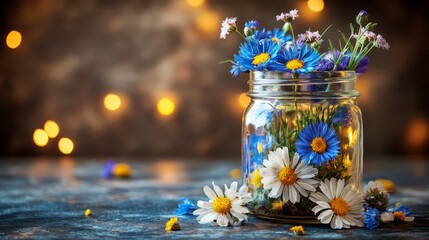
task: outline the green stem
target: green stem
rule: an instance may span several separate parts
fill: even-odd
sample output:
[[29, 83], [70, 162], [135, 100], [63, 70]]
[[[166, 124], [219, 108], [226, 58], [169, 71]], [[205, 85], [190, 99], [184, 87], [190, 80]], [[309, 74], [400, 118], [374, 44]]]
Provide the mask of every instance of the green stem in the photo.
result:
[[295, 40], [293, 27], [291, 23], [289, 23], [290, 25], [291, 32], [292, 34], [293, 42], [295, 45]]
[[246, 39], [246, 38], [240, 31], [236, 30], [237, 33], [242, 37], [244, 38], [242, 39]]
[[[299, 122], [298, 109], [297, 100], [296, 95], [294, 99], [295, 111], [295, 116], [297, 120], [297, 123]], [[297, 86], [295, 83], [294, 90], [295, 95], [294, 93], [295, 96], [297, 91]], [[300, 132], [300, 124], [297, 124], [297, 129], [298, 127], [298, 132]]]

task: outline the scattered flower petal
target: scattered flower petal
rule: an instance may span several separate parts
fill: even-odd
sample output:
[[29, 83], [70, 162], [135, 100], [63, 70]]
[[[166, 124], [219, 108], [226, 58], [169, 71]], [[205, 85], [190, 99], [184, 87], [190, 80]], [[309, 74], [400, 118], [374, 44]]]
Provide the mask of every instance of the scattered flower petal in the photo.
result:
[[92, 216], [92, 211], [90, 209], [86, 209], [85, 214], [85, 216]]
[[170, 219], [170, 220], [166, 222], [165, 227], [165, 231], [176, 231], [181, 230], [178, 220], [178, 218], [177, 217], [173, 217], [171, 218]]
[[363, 221], [365, 228], [370, 229], [374, 229], [378, 227], [380, 223], [380, 211], [376, 208], [369, 208], [365, 211], [363, 212], [364, 216], [364, 221]]
[[178, 204], [178, 207], [175, 212], [179, 215], [192, 215], [193, 211], [195, 211], [197, 208], [197, 206], [189, 199], [185, 197], [183, 197], [182, 200], [182, 202]]
[[124, 163], [119, 163], [115, 165], [114, 164], [113, 173], [114, 177], [123, 178], [127, 178], [131, 177], [131, 175], [132, 171], [130, 166], [128, 164]]
[[300, 226], [294, 226], [290, 228], [290, 232], [291, 231], [296, 235], [304, 235], [305, 233], [304, 229], [303, 227], [299, 225]]

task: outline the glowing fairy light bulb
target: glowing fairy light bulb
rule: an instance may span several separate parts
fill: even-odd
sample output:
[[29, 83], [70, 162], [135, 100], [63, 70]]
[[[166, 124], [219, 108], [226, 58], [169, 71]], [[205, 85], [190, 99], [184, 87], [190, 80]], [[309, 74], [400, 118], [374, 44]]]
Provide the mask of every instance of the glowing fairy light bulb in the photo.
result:
[[244, 108], [245, 108], [249, 105], [250, 101], [250, 98], [245, 94], [247, 93], [241, 93], [238, 98], [238, 101], [241, 107], [242, 106]]
[[157, 106], [158, 112], [163, 115], [170, 115], [174, 112], [175, 108], [175, 103], [169, 98], [163, 98], [158, 101]]
[[71, 154], [74, 148], [74, 144], [72, 140], [68, 138], [61, 138], [58, 143], [58, 147], [61, 153], [66, 154]]
[[109, 94], [105, 96], [104, 101], [104, 105], [106, 108], [107, 109], [111, 111], [115, 111], [119, 109], [121, 105], [121, 99], [118, 95], [114, 94]]
[[10, 31], [6, 38], [6, 44], [9, 48], [14, 49], [18, 47], [21, 43], [22, 39], [22, 36], [20, 32], [16, 31]]
[[44, 130], [48, 136], [48, 137], [53, 138], [55, 138], [59, 133], [59, 128], [58, 124], [55, 121], [49, 120], [45, 122], [44, 126]]
[[198, 7], [202, 6], [205, 2], [205, 0], [187, 0], [188, 5], [192, 7]]
[[309, 9], [314, 12], [320, 12], [322, 11], [324, 7], [324, 3], [323, 0], [308, 0], [307, 4]]
[[47, 134], [44, 130], [40, 129], [36, 129], [33, 134], [33, 140], [36, 145], [40, 147], [43, 147], [47, 145], [49, 138]]

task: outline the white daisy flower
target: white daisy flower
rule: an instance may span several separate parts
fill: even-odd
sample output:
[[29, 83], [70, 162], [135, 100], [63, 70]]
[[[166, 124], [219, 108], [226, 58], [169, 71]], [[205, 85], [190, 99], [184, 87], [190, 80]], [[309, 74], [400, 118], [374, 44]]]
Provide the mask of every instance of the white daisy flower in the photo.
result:
[[332, 177], [330, 180], [325, 179], [325, 181], [320, 183], [321, 192], [310, 193], [310, 199], [317, 204], [312, 210], [315, 214], [319, 213], [318, 218], [322, 223], [326, 224], [330, 223], [332, 229], [350, 228], [350, 226], [354, 226], [363, 227], [362, 218], [362, 199], [360, 195], [351, 188], [351, 184], [345, 185], [345, 180], [343, 179], [338, 180]]
[[203, 190], [209, 199], [209, 201], [198, 201], [197, 206], [201, 208], [196, 210], [192, 213], [195, 215], [200, 215], [196, 218], [200, 224], [204, 224], [216, 221], [217, 224], [222, 227], [226, 227], [229, 224], [233, 225], [236, 222], [240, 222], [248, 219], [245, 214], [250, 212], [244, 205], [248, 203], [251, 199], [247, 194], [247, 186], [242, 186], [237, 193], [237, 182], [232, 182], [229, 189], [225, 184], [225, 192], [222, 191], [220, 187], [212, 183], [214, 191], [208, 186], [204, 186]]
[[[237, 193], [237, 197], [241, 199], [242, 201], [246, 203], [251, 202], [253, 198], [252, 199], [252, 195], [248, 190], [248, 188], [246, 184], [243, 184], [240, 188]], [[225, 188], [227, 189], [227, 187], [225, 184]]]
[[309, 192], [315, 192], [319, 181], [312, 179], [317, 173], [317, 169], [309, 165], [304, 161], [299, 161], [299, 156], [296, 152], [291, 162], [289, 155], [288, 147], [283, 148], [278, 148], [274, 151], [268, 152], [268, 159], [263, 160], [263, 167], [259, 171], [262, 178], [261, 182], [262, 182], [264, 189], [270, 190], [269, 195], [270, 198], [277, 198], [281, 196], [284, 202], [288, 202], [295, 203], [300, 201], [300, 196], [308, 197]]

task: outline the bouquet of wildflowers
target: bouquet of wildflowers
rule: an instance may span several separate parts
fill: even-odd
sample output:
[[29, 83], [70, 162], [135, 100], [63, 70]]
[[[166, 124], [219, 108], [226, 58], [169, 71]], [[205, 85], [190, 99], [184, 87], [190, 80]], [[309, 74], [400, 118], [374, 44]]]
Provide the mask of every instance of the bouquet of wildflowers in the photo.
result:
[[368, 59], [367, 55], [374, 47], [385, 49], [389, 49], [389, 45], [385, 39], [379, 34], [377, 34], [372, 31], [377, 24], [369, 22], [367, 12], [362, 10], [356, 17], [357, 30], [350, 22], [350, 33], [348, 36], [344, 33], [340, 31], [341, 38], [338, 41], [338, 48], [335, 48], [331, 40], [328, 41], [328, 51], [321, 52], [323, 42], [323, 37], [327, 29], [321, 34], [317, 31], [312, 31], [308, 30], [295, 36], [292, 22], [299, 17], [298, 10], [292, 10], [287, 13], [282, 13], [276, 17], [277, 21], [284, 22], [283, 28], [271, 30], [261, 29], [258, 22], [254, 20], [245, 23], [243, 33], [238, 28], [236, 22], [237, 18], [227, 18], [223, 21], [220, 36], [221, 39], [225, 39], [228, 34], [237, 33], [244, 39], [244, 43], [240, 45], [238, 53], [234, 55], [234, 59], [223, 61], [232, 63], [231, 74], [236, 76], [243, 72], [256, 71], [271, 71], [290, 72], [296, 77], [303, 73], [318, 71], [338, 71], [347, 70], [362, 73], [366, 72], [368, 64]]
[[[361, 179], [357, 177], [351, 181], [353, 170], [361, 177], [358, 171], [361, 167], [361, 155], [360, 143], [361, 120], [360, 110], [353, 105], [356, 95], [349, 97], [312, 99], [298, 102], [296, 95], [284, 99], [269, 96], [265, 99], [261, 97], [252, 102], [245, 112], [243, 132], [243, 173], [246, 183], [239, 187], [237, 182], [221, 187], [213, 183], [213, 188], [206, 186], [202, 189], [207, 197], [206, 201], [199, 200], [196, 204], [185, 197], [178, 206], [176, 213], [182, 215], [194, 214], [201, 225], [209, 223], [223, 227], [239, 225], [248, 220], [247, 213], [270, 219], [308, 222], [328, 224], [334, 229], [349, 228], [353, 226], [373, 229], [385, 222], [405, 222], [414, 220], [408, 208], [403, 205], [389, 209], [389, 193], [378, 183], [370, 182], [362, 194], [359, 187]], [[323, 32], [308, 30], [295, 36], [292, 22], [299, 17], [298, 10], [282, 13], [275, 18], [284, 23], [282, 27], [269, 30], [260, 27], [256, 20], [245, 22], [243, 32], [236, 25], [237, 18], [226, 18], [222, 24], [220, 38], [225, 39], [230, 33], [236, 33], [244, 39], [233, 59], [224, 61], [232, 63], [231, 74], [236, 76], [243, 72], [287, 72], [294, 80], [302, 74], [313, 72], [353, 71], [357, 73], [365, 73], [368, 65], [368, 53], [374, 48], [389, 49], [389, 45], [381, 35], [371, 32], [377, 24], [368, 21], [368, 14], [362, 10], [356, 17], [356, 24], [350, 24], [350, 35], [340, 32], [337, 49], [329, 39], [326, 52], [321, 51], [326, 43], [322, 38], [329, 27]], [[342, 91], [334, 87], [329, 90], [329, 78], [322, 81], [314, 81], [318, 91]], [[300, 235], [305, 233], [303, 226], [294, 226], [289, 229], [295, 234]], [[267, 89], [268, 94], [281, 89], [282, 85]], [[173, 226], [177, 218], [165, 225]], [[298, 92], [295, 84], [294, 94]], [[337, 72], [342, 77], [344, 72]], [[288, 82], [283, 86], [293, 85]]]

